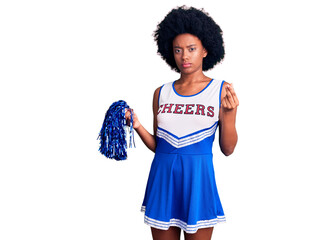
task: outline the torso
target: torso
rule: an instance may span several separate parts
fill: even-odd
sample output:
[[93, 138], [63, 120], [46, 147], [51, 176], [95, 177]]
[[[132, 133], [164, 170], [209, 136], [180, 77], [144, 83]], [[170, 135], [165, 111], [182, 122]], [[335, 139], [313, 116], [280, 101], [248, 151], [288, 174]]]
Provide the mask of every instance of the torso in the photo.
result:
[[[211, 80], [201, 89], [190, 91], [185, 95], [178, 91], [174, 81], [161, 87], [158, 101], [157, 122], [158, 128], [156, 132], [158, 137], [170, 143], [172, 147], [177, 149], [194, 144], [199, 140], [201, 141], [203, 138], [211, 135], [215, 132], [219, 118], [220, 102], [220, 96], [223, 82], [218, 80]], [[211, 152], [212, 142], [209, 146], [207, 143], [207, 152]], [[159, 146], [161, 141], [157, 142]], [[185, 140], [190, 138], [190, 140]]]

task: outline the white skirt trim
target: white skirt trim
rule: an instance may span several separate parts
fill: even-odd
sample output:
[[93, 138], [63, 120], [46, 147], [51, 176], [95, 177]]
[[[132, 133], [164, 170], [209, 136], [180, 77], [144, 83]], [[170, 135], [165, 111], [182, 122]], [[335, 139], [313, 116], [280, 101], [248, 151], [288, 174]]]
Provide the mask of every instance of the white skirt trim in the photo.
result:
[[[198, 229], [203, 228], [213, 227], [214, 226], [218, 223], [222, 222], [226, 222], [226, 217], [224, 216], [217, 216], [217, 218], [209, 220], [203, 220], [197, 221], [197, 224], [193, 225], [189, 225], [183, 221], [179, 219], [172, 219], [168, 222], [161, 221], [150, 218], [149, 217], [145, 215], [144, 220], [145, 224], [146, 224], [152, 227], [163, 230], [167, 230], [172, 226], [178, 227], [185, 231], [185, 232], [190, 234], [195, 233], [196, 233]], [[145, 212], [146, 208], [145, 206], [142, 206], [141, 209], [142, 212]]]

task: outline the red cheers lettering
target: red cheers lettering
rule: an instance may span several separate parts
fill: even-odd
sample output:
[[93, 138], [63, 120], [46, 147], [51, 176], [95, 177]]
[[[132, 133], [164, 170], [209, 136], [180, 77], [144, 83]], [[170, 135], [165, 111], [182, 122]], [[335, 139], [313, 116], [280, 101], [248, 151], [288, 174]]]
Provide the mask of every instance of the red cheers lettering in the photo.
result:
[[191, 110], [193, 106], [194, 108], [195, 104], [186, 104], [186, 106], [184, 114], [192, 114], [195, 112]]
[[195, 114], [198, 115], [205, 115], [204, 111], [205, 107], [204, 105], [198, 104], [197, 105], [197, 109]]
[[212, 106], [207, 106], [207, 107], [202, 104], [177, 104], [169, 103], [167, 104], [163, 104], [159, 106], [158, 114], [162, 114], [169, 113], [178, 114], [195, 115], [199, 115], [211, 117], [214, 117], [214, 107]]
[[163, 109], [162, 113], [165, 113], [165, 109], [166, 111], [168, 108], [168, 112], [166, 113], [171, 113], [172, 111], [171, 112], [172, 106], [175, 104], [165, 104]]
[[[181, 108], [184, 107], [184, 104], [175, 104], [174, 103], [175, 107], [174, 113], [177, 114], [182, 114], [182, 111]], [[180, 109], [181, 111], [179, 111]]]
[[208, 106], [207, 111], [207, 116], [212, 117], [214, 116], [214, 107], [210, 106]]

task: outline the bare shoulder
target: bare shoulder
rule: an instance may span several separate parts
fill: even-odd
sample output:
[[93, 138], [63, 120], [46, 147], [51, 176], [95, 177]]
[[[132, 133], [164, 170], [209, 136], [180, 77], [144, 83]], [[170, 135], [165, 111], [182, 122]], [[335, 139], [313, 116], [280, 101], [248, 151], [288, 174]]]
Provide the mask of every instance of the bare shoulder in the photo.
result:
[[154, 96], [153, 97], [155, 101], [157, 101], [159, 97], [160, 91], [162, 86], [161, 86], [157, 88], [156, 89], [154, 92]]
[[159, 87], [155, 89], [157, 90], [154, 91], [154, 95], [158, 95], [160, 92], [160, 90], [162, 86]]
[[160, 91], [162, 86], [158, 87], [154, 92], [153, 99], [153, 108], [154, 110], [158, 108], [158, 104]]

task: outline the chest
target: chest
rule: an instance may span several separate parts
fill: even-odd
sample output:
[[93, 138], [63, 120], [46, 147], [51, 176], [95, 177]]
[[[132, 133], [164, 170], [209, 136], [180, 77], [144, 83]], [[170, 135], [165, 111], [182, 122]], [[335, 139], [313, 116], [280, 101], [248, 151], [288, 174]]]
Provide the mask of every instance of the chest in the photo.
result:
[[219, 111], [220, 88], [218, 84], [213, 83], [197, 94], [189, 96], [182, 96], [176, 91], [171, 83], [163, 86], [160, 93], [159, 100], [159, 106], [157, 118], [158, 123], [158, 127], [166, 130], [178, 137], [181, 137], [203, 130], [212, 126], [218, 121]]

